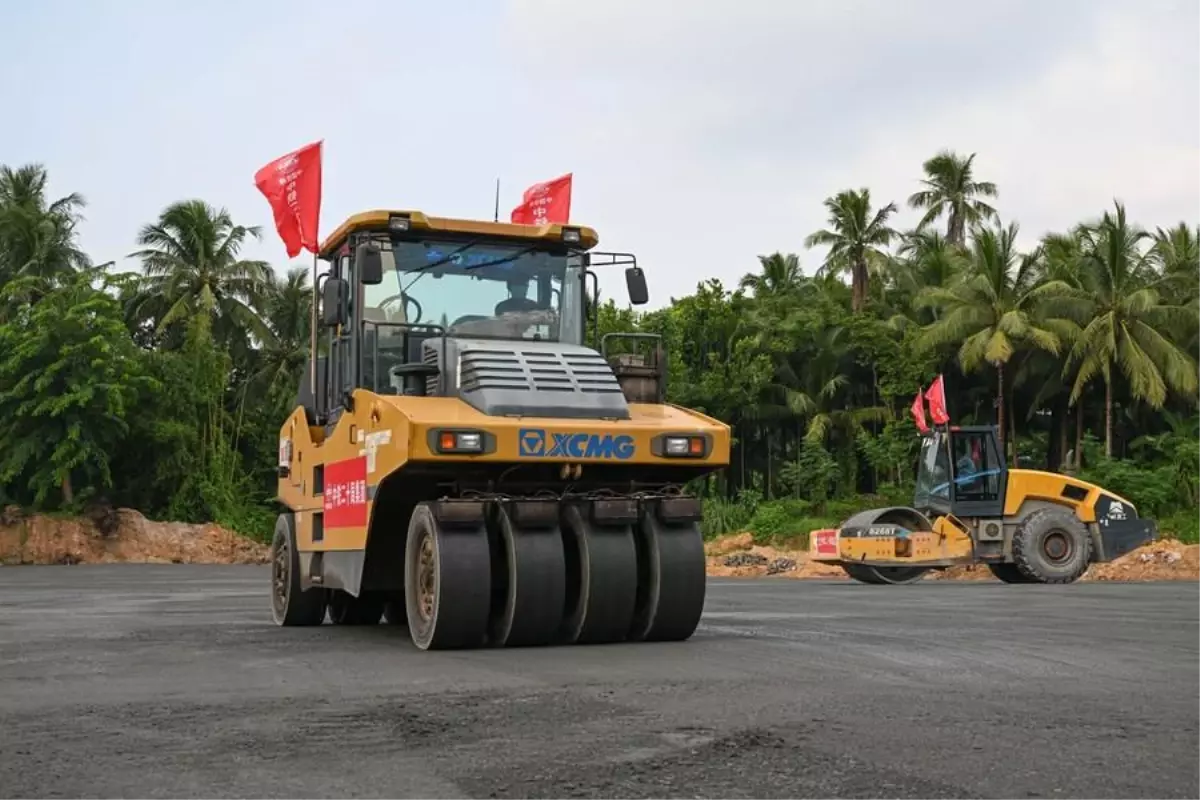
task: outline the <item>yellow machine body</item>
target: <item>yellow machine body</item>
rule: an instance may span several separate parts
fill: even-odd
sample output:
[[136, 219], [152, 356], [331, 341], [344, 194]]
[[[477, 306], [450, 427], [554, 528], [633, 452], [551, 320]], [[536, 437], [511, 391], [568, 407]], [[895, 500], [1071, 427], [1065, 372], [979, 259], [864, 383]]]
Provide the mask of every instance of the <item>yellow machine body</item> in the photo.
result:
[[[296, 513], [297, 548], [302, 552], [333, 550], [366, 552], [375, 496], [384, 480], [394, 474], [401, 478], [405, 467], [414, 465], [451, 472], [462, 463], [487, 463], [519, 466], [530, 458], [521, 454], [522, 431], [544, 432], [544, 455], [535, 456], [538, 462], [559, 465], [567, 478], [584, 477], [591, 466], [616, 463], [626, 468], [639, 467], [668, 472], [679, 467], [679, 461], [652, 454], [654, 440], [668, 433], [706, 437], [712, 444], [709, 452], [686, 466], [715, 469], [727, 465], [729, 458], [729, 427], [697, 412], [670, 405], [631, 404], [632, 420], [588, 423], [548, 418], [497, 419], [480, 413], [457, 398], [384, 396], [361, 390], [355, 392], [356, 414], [343, 416], [327, 438], [321, 428], [307, 426], [303, 410], [294, 412], [281, 431], [281, 452], [288, 453], [288, 475], [280, 479], [279, 500]], [[322, 538], [314, 542], [312, 513], [323, 514], [325, 491], [312, 474], [327, 464], [352, 462], [362, 460], [364, 525], [322, 525]], [[441, 454], [431, 446], [431, 440], [444, 430], [484, 432], [495, 439], [495, 450], [481, 455]], [[555, 438], [569, 442], [561, 454], [553, 455]], [[616, 450], [628, 446], [628, 455]]]

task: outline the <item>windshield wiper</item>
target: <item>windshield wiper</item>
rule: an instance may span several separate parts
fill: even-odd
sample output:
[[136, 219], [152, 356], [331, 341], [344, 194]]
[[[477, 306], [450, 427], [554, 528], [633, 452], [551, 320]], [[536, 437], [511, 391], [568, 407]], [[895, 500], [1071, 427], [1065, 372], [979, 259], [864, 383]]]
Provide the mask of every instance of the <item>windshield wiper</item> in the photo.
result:
[[412, 270], [412, 272], [419, 274], [409, 284], [402, 289], [402, 293], [406, 293], [427, 271], [450, 262], [457, 256], [468, 249], [480, 243], [481, 240], [474, 240], [467, 243], [440, 259]]

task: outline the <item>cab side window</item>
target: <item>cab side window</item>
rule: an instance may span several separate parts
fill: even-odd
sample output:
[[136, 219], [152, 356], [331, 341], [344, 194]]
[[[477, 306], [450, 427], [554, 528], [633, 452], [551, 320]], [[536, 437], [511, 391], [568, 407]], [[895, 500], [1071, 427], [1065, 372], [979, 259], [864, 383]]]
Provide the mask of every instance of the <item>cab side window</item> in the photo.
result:
[[956, 500], [973, 501], [995, 501], [999, 499], [1001, 465], [991, 437], [981, 432], [956, 433], [954, 449], [955, 495]]

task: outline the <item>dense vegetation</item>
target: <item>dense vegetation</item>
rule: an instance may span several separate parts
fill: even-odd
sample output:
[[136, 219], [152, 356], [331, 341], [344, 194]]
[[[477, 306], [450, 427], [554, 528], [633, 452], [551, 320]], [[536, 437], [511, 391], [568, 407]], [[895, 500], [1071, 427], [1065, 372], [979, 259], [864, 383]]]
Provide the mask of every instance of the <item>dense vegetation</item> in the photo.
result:
[[[600, 309], [600, 331], [639, 330], [663, 334], [670, 354], [670, 399], [703, 410], [731, 424], [736, 440], [730, 469], [698, 487], [708, 498], [708, 534], [748, 527], [761, 537], [796, 535], [845, 515], [876, 493], [901, 500], [910, 493], [918, 438], [907, 408], [917, 390], [943, 372], [950, 411], [956, 421], [998, 423], [1012, 464], [1077, 472], [1128, 496], [1172, 534], [1196, 538], [1200, 428], [1197, 397], [1200, 231], [1184, 222], [1151, 230], [1137, 226], [1119, 202], [1084, 218], [1073, 228], [1044, 236], [1030, 253], [1016, 247], [1017, 225], [997, 216], [998, 187], [973, 175], [973, 158], [944, 152], [926, 162], [920, 189], [904, 201], [925, 213], [915, 231], [892, 228], [897, 203], [879, 204], [864, 187], [827, 198], [828, 224], [805, 241], [828, 250], [825, 262], [806, 276], [795, 253], [764, 254], [735, 288], [708, 279], [661, 310], [639, 314], [608, 301]], [[311, 292], [304, 269], [277, 276], [266, 263], [241, 258], [242, 247], [264, 233], [199, 200], [181, 200], [136, 233], [141, 274], [120, 274], [92, 263], [76, 242], [83, 197], [47, 198], [46, 171], [34, 164], [0, 172], [0, 502], [68, 512], [96, 503], [132, 506], [153, 517], [219, 522], [261, 537], [271, 530], [277, 431], [292, 405], [307, 349]]]

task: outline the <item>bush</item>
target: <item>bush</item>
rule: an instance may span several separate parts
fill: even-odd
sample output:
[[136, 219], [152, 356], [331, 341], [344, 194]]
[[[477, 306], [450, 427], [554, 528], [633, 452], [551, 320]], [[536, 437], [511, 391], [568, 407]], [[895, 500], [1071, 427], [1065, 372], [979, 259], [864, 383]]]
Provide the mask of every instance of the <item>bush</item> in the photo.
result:
[[749, 529], [755, 542], [761, 545], [786, 541], [793, 546], [805, 549], [808, 545], [808, 537], [812, 530], [836, 526], [836, 521], [827, 516], [822, 516], [814, 514], [809, 503], [795, 500], [781, 500], [764, 503], [759, 506], [749, 524]]
[[1194, 510], [1181, 510], [1169, 515], [1158, 521], [1159, 538], [1173, 538], [1187, 544], [1200, 544], [1200, 520]]

